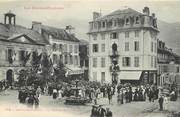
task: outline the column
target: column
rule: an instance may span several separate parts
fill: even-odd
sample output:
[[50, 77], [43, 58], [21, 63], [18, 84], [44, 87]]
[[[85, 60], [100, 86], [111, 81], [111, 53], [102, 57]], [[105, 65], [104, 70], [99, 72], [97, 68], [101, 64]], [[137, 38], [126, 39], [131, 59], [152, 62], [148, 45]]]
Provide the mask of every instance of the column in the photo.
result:
[[6, 14], [4, 17], [4, 24], [6, 24]]

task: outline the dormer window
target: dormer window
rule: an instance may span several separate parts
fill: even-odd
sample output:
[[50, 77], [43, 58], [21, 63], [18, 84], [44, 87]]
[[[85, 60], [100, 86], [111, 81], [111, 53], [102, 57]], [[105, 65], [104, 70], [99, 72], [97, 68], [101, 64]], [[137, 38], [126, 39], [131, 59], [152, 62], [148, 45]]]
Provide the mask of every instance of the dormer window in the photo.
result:
[[129, 25], [130, 23], [130, 22], [129, 18], [126, 18], [126, 25]]
[[137, 24], [141, 23], [140, 22], [139, 17], [136, 17], [135, 22]]

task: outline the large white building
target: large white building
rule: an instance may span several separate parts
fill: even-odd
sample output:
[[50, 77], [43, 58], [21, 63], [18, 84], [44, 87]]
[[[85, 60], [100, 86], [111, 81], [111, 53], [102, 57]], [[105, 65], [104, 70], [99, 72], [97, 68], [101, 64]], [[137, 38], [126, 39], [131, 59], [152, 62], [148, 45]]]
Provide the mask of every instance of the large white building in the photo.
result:
[[148, 7], [144, 7], [143, 12], [141, 13], [130, 8], [122, 10], [117, 10], [107, 15], [103, 16], [102, 17], [101, 13], [93, 12], [93, 21], [89, 22], [89, 33], [88, 31], [89, 39], [89, 71], [90, 79], [91, 81], [108, 82], [116, 83], [120, 81], [122, 82], [143, 83], [148, 83], [152, 84], [157, 82], [157, 37], [158, 33], [157, 22], [156, 24], [157, 19], [154, 13], [150, 14], [150, 11]]

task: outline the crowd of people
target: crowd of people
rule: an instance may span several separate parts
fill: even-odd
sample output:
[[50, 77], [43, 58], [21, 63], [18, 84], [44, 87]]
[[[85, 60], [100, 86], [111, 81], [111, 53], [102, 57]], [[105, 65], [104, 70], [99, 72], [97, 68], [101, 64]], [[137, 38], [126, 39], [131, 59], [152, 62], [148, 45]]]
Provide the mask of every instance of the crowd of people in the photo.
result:
[[[158, 89], [159, 88], [155, 85], [139, 85], [134, 86], [130, 84], [116, 84], [118, 85], [108, 84], [95, 85], [85, 84], [81, 83], [79, 87], [81, 87], [81, 88], [76, 96], [79, 97], [85, 98], [90, 101], [93, 105], [91, 112], [91, 117], [112, 117], [112, 113], [109, 109], [109, 108], [105, 109], [101, 106], [103, 105], [98, 106], [96, 105], [101, 104], [97, 101], [101, 98], [107, 98], [109, 102], [107, 103], [112, 104], [112, 102], [113, 96], [117, 96], [117, 104], [121, 105], [122, 104], [139, 101], [146, 101], [153, 102], [158, 99], [160, 110], [164, 110], [168, 108], [167, 106], [168, 101], [172, 101], [176, 99], [177, 97], [176, 91], [171, 91], [170, 95], [162, 95], [162, 91]], [[72, 84], [64, 83], [66, 84], [56, 85], [48, 84], [47, 87], [34, 86], [34, 85], [27, 87], [22, 87], [20, 88], [18, 98], [20, 103], [25, 104], [32, 108], [34, 107], [37, 108], [39, 107], [40, 98], [41, 94], [52, 96], [52, 99], [56, 100], [57, 99], [61, 99], [64, 97], [69, 97], [73, 95], [75, 95], [70, 90], [74, 87], [78, 88], [76, 85]]]
[[97, 105], [93, 105], [92, 108], [90, 117], [113, 117], [113, 115], [109, 108], [104, 109], [102, 106], [103, 105], [95, 106]]
[[10, 87], [9, 83], [5, 80], [1, 80], [0, 83], [0, 91], [6, 90], [6, 89]]
[[128, 103], [132, 101], [146, 101], [147, 99], [148, 98], [150, 102], [152, 102], [157, 99], [158, 99], [159, 91], [157, 87], [153, 85], [151, 86], [148, 85], [144, 86], [146, 85], [141, 85], [134, 87], [130, 85], [123, 85], [119, 84], [117, 87], [117, 91], [118, 95], [117, 96], [117, 100], [118, 104]]
[[19, 91], [18, 98], [20, 103], [23, 104], [27, 104], [28, 107], [33, 108], [33, 107], [38, 108], [39, 106], [39, 101], [41, 93], [41, 89], [39, 85], [38, 87], [32, 86], [28, 86], [30, 87], [21, 87]]

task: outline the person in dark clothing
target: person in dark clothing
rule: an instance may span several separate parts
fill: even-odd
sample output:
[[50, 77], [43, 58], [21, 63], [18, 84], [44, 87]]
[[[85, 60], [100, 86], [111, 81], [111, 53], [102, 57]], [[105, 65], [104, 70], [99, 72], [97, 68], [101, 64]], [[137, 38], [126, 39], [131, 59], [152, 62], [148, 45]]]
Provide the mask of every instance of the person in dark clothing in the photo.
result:
[[21, 88], [18, 93], [18, 97], [19, 103], [22, 103], [22, 97], [23, 93]]
[[110, 108], [106, 108], [106, 112], [105, 116], [108, 117], [113, 117], [112, 112], [108, 109]]
[[125, 103], [124, 102], [124, 94], [122, 89], [121, 91], [122, 95], [121, 96], [121, 104]]
[[91, 112], [91, 116], [89, 117], [97, 117], [98, 113], [97, 112], [97, 107], [93, 105], [92, 108]]
[[109, 104], [111, 104], [112, 100], [112, 92], [110, 91], [109, 90], [108, 95]]
[[152, 89], [150, 89], [148, 97], [149, 97], [149, 100], [150, 102], [153, 101], [153, 93]]
[[161, 95], [158, 101], [159, 103], [160, 109], [158, 110], [162, 111], [163, 110], [163, 106], [164, 98], [161, 96], [163, 95]]
[[132, 100], [132, 96], [133, 94], [132, 89], [131, 87], [128, 93], [129, 98], [129, 102], [133, 101]]
[[37, 94], [36, 96], [35, 94], [34, 99], [35, 108], [38, 108], [39, 106], [39, 100]]
[[34, 102], [34, 96], [31, 94], [29, 97], [28, 101], [28, 105], [29, 107], [33, 108]]
[[129, 98], [128, 91], [125, 91], [125, 102], [128, 103], [129, 102]]
[[134, 101], [138, 101], [138, 89], [135, 89], [135, 90], [134, 94], [135, 92], [134, 97]]
[[143, 101], [143, 96], [142, 89], [140, 89], [138, 93], [139, 97], [139, 101]]
[[96, 117], [105, 117], [106, 111], [103, 107], [102, 109], [102, 105], [99, 105], [98, 114], [98, 116]]
[[25, 103], [27, 97], [27, 93], [25, 89], [23, 89], [19, 91], [19, 95], [18, 98], [20, 103]]

